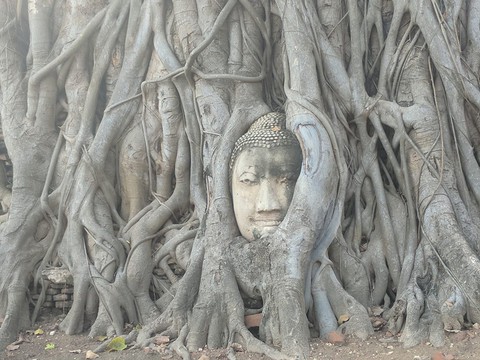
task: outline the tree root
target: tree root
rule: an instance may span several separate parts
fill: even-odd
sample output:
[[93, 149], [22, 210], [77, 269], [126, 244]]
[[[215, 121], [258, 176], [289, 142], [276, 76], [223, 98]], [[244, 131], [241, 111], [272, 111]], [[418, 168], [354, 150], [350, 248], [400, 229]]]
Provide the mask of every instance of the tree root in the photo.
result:
[[423, 326], [424, 324], [420, 320], [425, 308], [423, 292], [415, 284], [409, 291], [407, 296], [406, 311], [407, 316], [400, 340], [404, 345], [406, 347], [412, 347], [420, 343], [425, 337], [425, 330], [428, 330]]
[[178, 337], [170, 346], [179, 356], [181, 356], [183, 360], [189, 360], [191, 359], [190, 354], [185, 345], [185, 341], [188, 333], [188, 326], [186, 323], [181, 330]]
[[16, 339], [18, 331], [25, 327], [26, 327], [24, 316], [28, 313], [28, 307], [25, 296], [25, 286], [16, 286], [12, 284], [9, 287], [7, 291], [7, 306], [4, 320], [0, 329], [0, 349], [3, 351], [7, 345], [11, 343]]
[[[138, 335], [138, 331], [136, 330], [132, 330], [129, 334], [117, 336], [120, 338], [124, 339], [127, 346], [133, 344]], [[93, 352], [95, 353], [99, 353], [104, 352], [108, 350], [108, 347], [112, 339], [107, 339], [109, 340], [106, 340], [96, 348]]]
[[102, 302], [100, 302], [97, 316], [93, 324], [90, 329], [88, 336], [92, 338], [99, 336], [105, 335], [112, 338], [115, 334], [115, 330], [112, 325], [112, 321], [108, 314], [106, 309]]
[[[339, 330], [344, 333], [354, 335], [361, 339], [366, 339], [369, 335], [373, 334], [373, 329], [366, 309], [350, 295], [345, 291], [336, 276], [331, 266], [327, 265], [316, 274], [314, 287], [312, 291], [322, 288], [326, 290], [327, 299], [336, 318], [340, 324]], [[321, 312], [324, 309], [314, 309]], [[329, 331], [333, 326], [331, 325]]]
[[450, 331], [461, 330], [464, 324], [464, 319], [467, 312], [465, 300], [457, 286], [451, 287], [452, 291], [449, 297], [441, 304], [440, 309], [444, 330]]

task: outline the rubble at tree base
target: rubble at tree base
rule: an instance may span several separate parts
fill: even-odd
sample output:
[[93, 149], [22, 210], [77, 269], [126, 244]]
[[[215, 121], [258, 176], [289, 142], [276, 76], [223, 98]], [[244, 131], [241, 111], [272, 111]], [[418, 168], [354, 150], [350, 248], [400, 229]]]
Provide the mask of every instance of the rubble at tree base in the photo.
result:
[[[42, 277], [48, 283], [42, 308], [47, 309], [57, 308], [65, 311], [71, 308], [73, 303], [73, 294], [74, 290], [73, 285], [73, 278], [71, 274], [67, 269], [58, 267], [42, 270]], [[35, 294], [31, 296], [34, 302], [38, 301], [40, 294]]]
[[[73, 286], [68, 284], [50, 284], [47, 289], [44, 303], [42, 305], [43, 308], [49, 309], [53, 308], [62, 309], [66, 310], [71, 308], [73, 303]], [[34, 294], [36, 295], [32, 295], [32, 299], [36, 302], [39, 298], [39, 294]]]

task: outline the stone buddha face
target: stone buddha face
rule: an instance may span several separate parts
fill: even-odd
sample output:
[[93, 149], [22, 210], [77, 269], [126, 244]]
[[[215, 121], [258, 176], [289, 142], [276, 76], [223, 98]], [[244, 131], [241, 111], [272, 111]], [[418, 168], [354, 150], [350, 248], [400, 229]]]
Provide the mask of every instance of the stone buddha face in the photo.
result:
[[285, 118], [283, 114], [277, 113], [270, 113], [257, 120], [246, 134], [237, 141], [231, 163], [231, 186], [234, 210], [235, 216], [240, 233], [247, 241], [252, 241], [274, 232], [284, 218], [286, 214], [293, 196], [296, 181], [299, 175], [302, 161], [302, 154], [298, 142], [292, 133], [285, 129]]

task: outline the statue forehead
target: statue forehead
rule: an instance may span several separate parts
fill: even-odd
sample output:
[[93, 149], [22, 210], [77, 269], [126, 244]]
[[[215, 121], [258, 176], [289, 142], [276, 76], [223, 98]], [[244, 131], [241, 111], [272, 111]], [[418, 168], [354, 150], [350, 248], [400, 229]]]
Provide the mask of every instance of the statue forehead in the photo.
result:
[[290, 131], [286, 129], [286, 119], [285, 114], [277, 112], [272, 112], [264, 115], [255, 121], [244, 135], [239, 138], [235, 144], [230, 161], [230, 174], [237, 158], [245, 149], [252, 148], [263, 148], [267, 149], [285, 146], [299, 147], [298, 141], [294, 135]]
[[269, 148], [259, 147], [252, 147], [246, 148], [239, 153], [233, 166], [233, 171], [237, 176], [239, 171], [245, 171], [250, 169], [259, 172], [269, 172], [273, 169], [280, 173], [288, 171], [296, 170], [299, 166], [300, 149], [296, 146], [290, 145], [283, 145]]

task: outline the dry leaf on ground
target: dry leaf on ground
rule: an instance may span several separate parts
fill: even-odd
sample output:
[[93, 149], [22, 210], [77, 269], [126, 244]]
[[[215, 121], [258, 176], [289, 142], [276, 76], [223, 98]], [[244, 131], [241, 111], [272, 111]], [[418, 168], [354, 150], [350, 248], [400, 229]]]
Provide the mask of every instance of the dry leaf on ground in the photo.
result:
[[6, 349], [8, 351], [13, 351], [19, 349], [20, 346], [16, 344], [11, 344], [7, 346]]
[[89, 349], [86, 353], [86, 354], [85, 358], [88, 359], [95, 359], [99, 357], [99, 355], [90, 350]]

